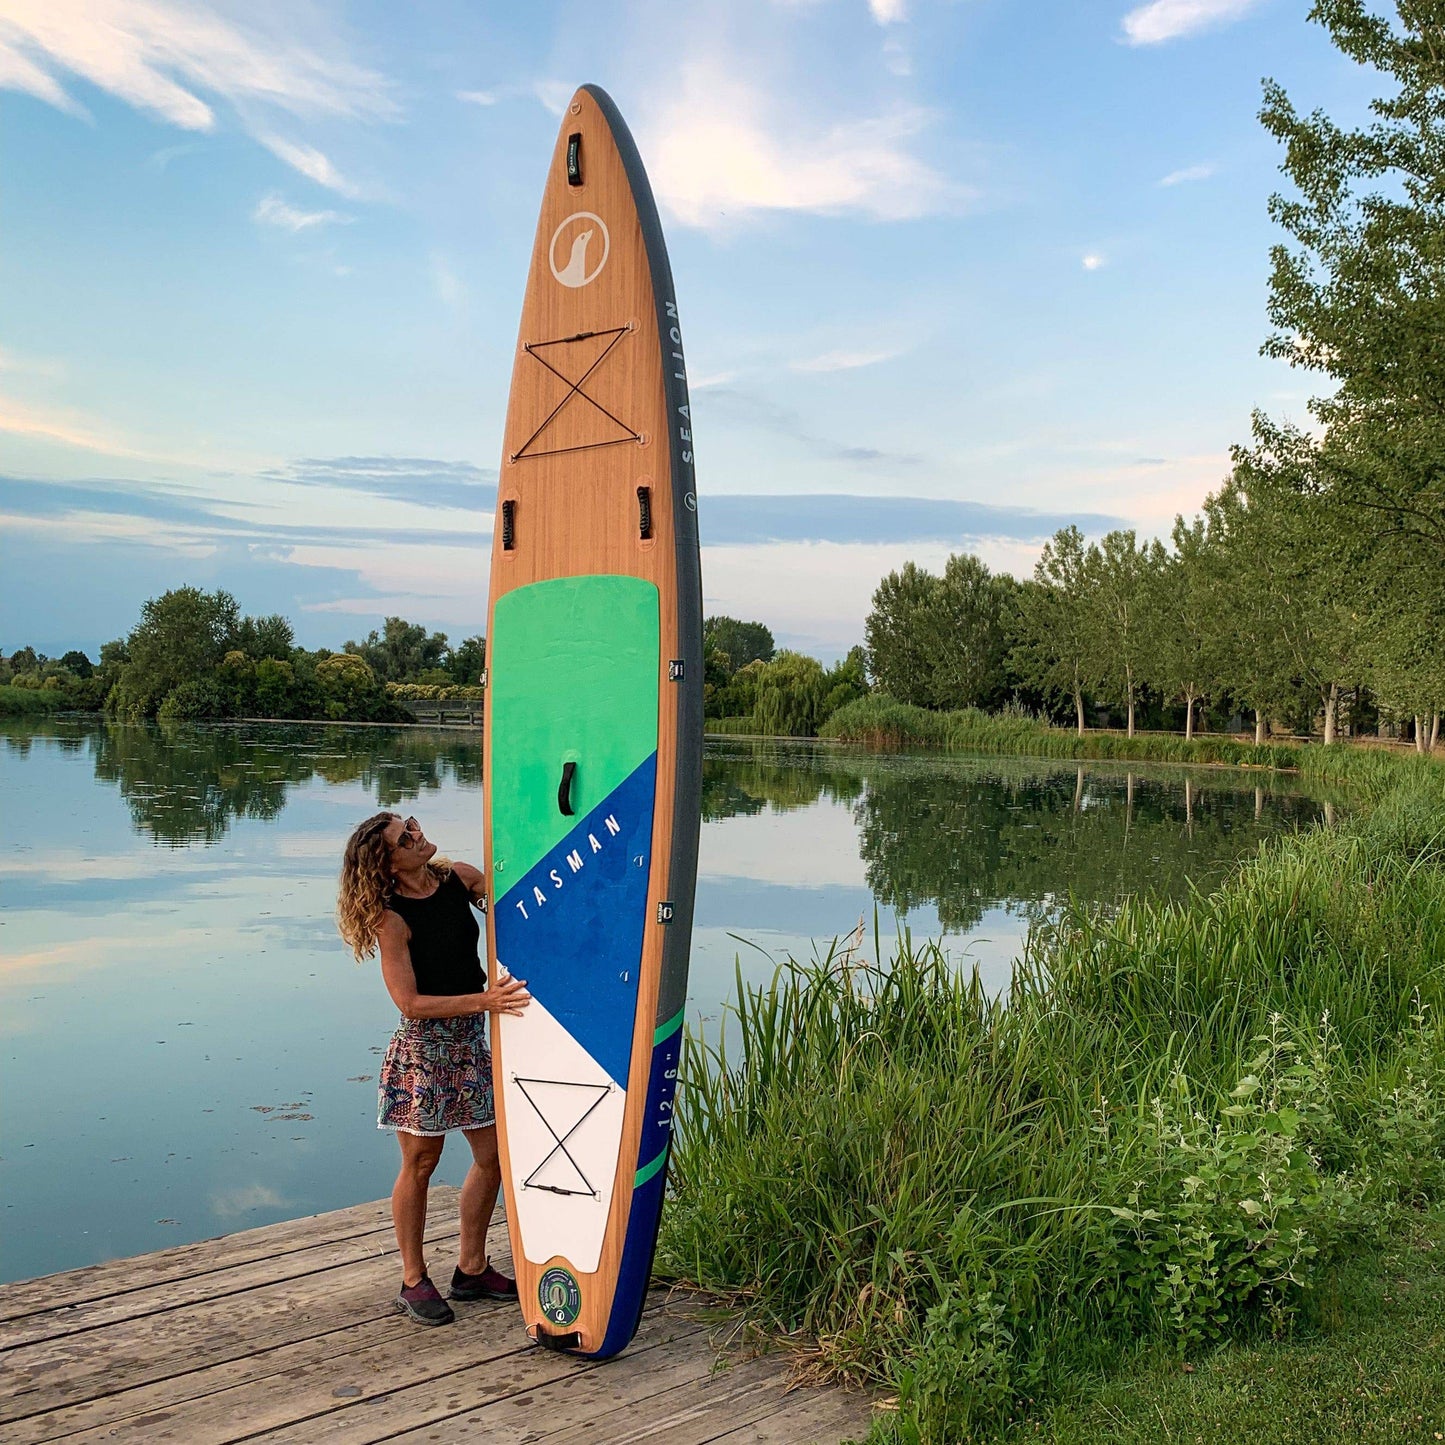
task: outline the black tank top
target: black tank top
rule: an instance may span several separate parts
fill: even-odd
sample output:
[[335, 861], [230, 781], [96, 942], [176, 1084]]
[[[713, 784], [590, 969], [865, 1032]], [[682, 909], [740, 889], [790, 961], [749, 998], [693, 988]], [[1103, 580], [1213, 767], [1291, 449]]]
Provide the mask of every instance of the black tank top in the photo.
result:
[[480, 930], [465, 886], [454, 872], [441, 881], [435, 891], [423, 899], [393, 895], [387, 906], [401, 917], [410, 929], [409, 952], [418, 994], [432, 996], [451, 996], [483, 992], [486, 986], [478, 951]]

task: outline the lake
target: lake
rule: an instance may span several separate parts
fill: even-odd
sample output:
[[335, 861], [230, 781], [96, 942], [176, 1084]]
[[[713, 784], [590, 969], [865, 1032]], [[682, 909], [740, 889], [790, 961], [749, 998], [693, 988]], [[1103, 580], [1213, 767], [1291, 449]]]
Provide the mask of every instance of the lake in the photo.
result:
[[[170, 729], [63, 720], [0, 722], [0, 1100], [0, 1280], [29, 1277], [386, 1196], [395, 1176], [395, 1142], [375, 1129], [375, 1073], [396, 1018], [374, 962], [354, 964], [331, 920], [341, 847], [353, 824], [380, 807], [416, 814], [447, 855], [481, 862], [480, 735], [466, 731], [281, 724]], [[787, 953], [806, 958], [865, 921], [870, 956], [875, 908], [886, 954], [898, 928], [936, 939], [994, 989], [1005, 988], [1030, 924], [1070, 894], [1106, 905], [1139, 890], [1178, 895], [1216, 880], [1269, 833], [1314, 824], [1334, 804], [1292, 780], [1213, 771], [960, 757], [880, 756], [820, 744], [723, 739], [708, 741], [688, 1022], [715, 1035], [738, 969], [760, 982]], [[438, 1178], [459, 1184], [467, 1163], [459, 1140], [444, 1155]]]

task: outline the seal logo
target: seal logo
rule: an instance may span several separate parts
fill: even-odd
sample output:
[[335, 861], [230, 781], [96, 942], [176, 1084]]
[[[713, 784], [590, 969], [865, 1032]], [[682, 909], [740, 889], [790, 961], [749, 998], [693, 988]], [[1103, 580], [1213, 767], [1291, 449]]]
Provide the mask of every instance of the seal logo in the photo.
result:
[[562, 285], [576, 290], [591, 283], [605, 266], [610, 250], [610, 237], [605, 223], [593, 212], [576, 212], [564, 219], [555, 230], [549, 248], [549, 265], [553, 276]]
[[574, 1323], [580, 1312], [580, 1288], [574, 1276], [565, 1268], [553, 1267], [543, 1273], [538, 1284], [538, 1300], [544, 1314], [551, 1323], [565, 1327]]

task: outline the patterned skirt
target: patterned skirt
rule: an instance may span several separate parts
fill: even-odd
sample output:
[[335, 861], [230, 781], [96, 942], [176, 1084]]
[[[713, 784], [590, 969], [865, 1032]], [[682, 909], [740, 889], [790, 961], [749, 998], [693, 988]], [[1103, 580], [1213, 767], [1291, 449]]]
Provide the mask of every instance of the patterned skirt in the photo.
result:
[[378, 1128], [425, 1136], [441, 1136], [451, 1130], [488, 1127], [495, 1122], [490, 1051], [486, 1039], [484, 1014], [452, 1018], [403, 1019], [392, 1037], [380, 1071], [378, 1094]]

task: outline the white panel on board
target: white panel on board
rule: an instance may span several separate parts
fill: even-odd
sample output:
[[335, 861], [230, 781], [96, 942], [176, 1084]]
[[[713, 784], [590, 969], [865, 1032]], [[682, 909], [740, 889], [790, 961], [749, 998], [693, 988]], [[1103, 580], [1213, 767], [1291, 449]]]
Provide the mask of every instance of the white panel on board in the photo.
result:
[[598, 1267], [618, 1166], [627, 1094], [535, 997], [519, 1016], [497, 1017], [505, 1072], [502, 1082], [512, 1188], [525, 1259], [540, 1266], [560, 1254], [580, 1273], [593, 1273]]

